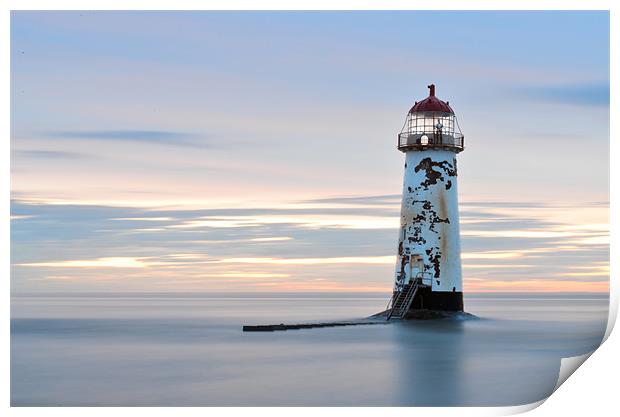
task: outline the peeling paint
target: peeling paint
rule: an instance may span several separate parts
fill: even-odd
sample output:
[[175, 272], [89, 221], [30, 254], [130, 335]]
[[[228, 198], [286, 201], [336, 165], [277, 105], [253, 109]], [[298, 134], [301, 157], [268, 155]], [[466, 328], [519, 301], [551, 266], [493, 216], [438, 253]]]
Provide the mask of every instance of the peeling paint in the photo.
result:
[[[433, 160], [429, 157], [422, 160], [415, 168], [416, 173], [421, 170], [425, 170], [426, 179], [419, 184], [426, 189], [431, 185], [437, 184], [437, 181], [446, 181], [443, 176], [456, 177], [455, 157], [452, 164], [445, 160], [438, 162]], [[436, 170], [433, 168], [438, 168], [441, 170]]]
[[456, 159], [453, 152], [445, 150], [406, 151], [405, 174], [403, 188], [403, 198], [401, 208], [401, 232], [399, 238], [397, 272], [396, 270], [395, 290], [400, 290], [409, 280], [414, 272], [409, 257], [419, 256], [428, 280], [427, 284], [432, 286], [432, 291], [462, 292], [457, 190], [456, 175]]

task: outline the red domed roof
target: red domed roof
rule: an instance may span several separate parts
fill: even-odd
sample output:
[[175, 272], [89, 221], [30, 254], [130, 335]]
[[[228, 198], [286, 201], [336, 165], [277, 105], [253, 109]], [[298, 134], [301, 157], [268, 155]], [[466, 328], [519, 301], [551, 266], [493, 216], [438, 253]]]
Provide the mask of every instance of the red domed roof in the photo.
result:
[[429, 97], [419, 102], [416, 102], [414, 106], [410, 109], [409, 113], [436, 112], [440, 112], [445, 113], [454, 114], [454, 112], [447, 102], [445, 102], [435, 97], [435, 84], [428, 85], [429, 91]]

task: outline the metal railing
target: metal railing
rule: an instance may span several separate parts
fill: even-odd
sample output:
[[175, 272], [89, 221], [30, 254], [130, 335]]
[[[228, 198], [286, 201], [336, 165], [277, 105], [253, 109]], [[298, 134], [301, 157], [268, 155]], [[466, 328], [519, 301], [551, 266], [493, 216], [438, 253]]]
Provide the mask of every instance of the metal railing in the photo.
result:
[[437, 148], [447, 148], [459, 152], [464, 149], [464, 137], [461, 133], [455, 132], [452, 134], [443, 134], [442, 132], [422, 133], [414, 133], [405, 132], [398, 134], [397, 145], [399, 150], [415, 149], [419, 150]]
[[421, 280], [420, 278], [415, 278], [411, 283], [407, 285], [399, 292], [393, 295], [392, 300], [392, 306], [388, 313], [386, 320], [390, 320], [392, 317], [399, 318], [403, 318], [409, 309], [417, 293]]
[[418, 272], [416, 275], [416, 279], [418, 279], [421, 284], [428, 286], [432, 286], [433, 273], [426, 271], [424, 272]]

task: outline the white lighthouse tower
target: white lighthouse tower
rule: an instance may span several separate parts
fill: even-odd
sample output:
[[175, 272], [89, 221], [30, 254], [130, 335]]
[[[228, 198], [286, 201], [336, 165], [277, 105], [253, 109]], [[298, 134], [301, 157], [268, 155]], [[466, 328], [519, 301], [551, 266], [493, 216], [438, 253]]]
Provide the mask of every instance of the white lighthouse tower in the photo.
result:
[[405, 164], [398, 249], [394, 289], [389, 317], [406, 318], [428, 310], [441, 311], [463, 311], [463, 295], [461, 270], [456, 155], [464, 149], [464, 137], [461, 132], [454, 112], [448, 103], [435, 97], [435, 86], [430, 84], [428, 97], [414, 105], [407, 114], [404, 126], [398, 137], [398, 149], [405, 154]]

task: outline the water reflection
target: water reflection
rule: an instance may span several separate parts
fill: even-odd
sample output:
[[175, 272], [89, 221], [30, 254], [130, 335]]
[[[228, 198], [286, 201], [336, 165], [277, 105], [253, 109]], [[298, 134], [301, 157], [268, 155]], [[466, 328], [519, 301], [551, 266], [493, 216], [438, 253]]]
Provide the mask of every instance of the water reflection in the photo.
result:
[[397, 397], [399, 402], [406, 405], [427, 406], [444, 406], [459, 405], [465, 403], [463, 358], [464, 342], [464, 323], [459, 321], [444, 320], [440, 321], [432, 320], [430, 321], [404, 322], [395, 324], [400, 328], [394, 332], [394, 338], [398, 363], [397, 382]]

